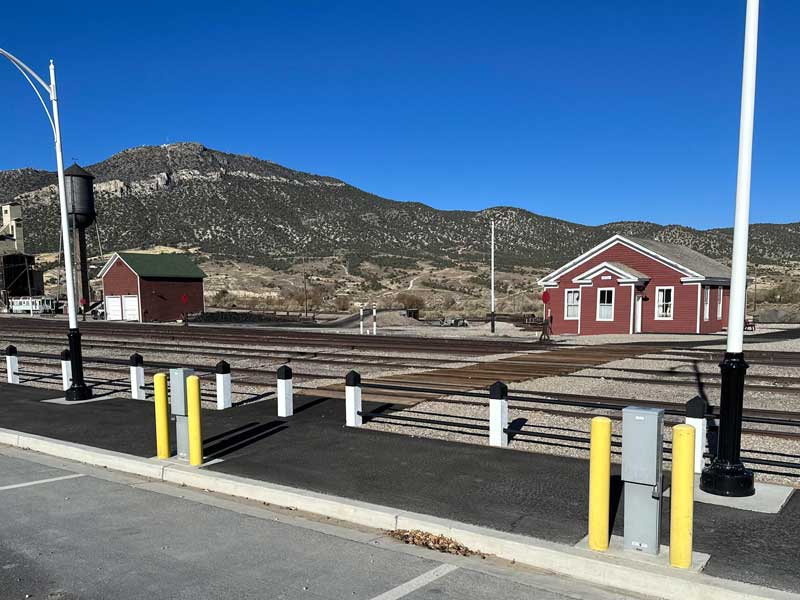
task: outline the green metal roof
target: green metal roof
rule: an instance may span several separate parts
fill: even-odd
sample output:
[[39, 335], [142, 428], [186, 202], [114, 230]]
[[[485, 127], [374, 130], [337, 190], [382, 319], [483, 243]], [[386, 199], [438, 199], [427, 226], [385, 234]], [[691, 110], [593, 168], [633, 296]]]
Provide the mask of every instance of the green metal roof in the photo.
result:
[[172, 253], [161, 253], [155, 254], [124, 252], [118, 252], [119, 257], [139, 276], [146, 278], [194, 279], [205, 278], [206, 274], [186, 254]]

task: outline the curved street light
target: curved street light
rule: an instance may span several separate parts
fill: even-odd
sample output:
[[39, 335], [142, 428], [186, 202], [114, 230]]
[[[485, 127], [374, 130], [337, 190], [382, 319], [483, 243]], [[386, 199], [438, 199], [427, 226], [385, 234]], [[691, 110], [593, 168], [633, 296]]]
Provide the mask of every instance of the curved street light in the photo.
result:
[[[49, 66], [50, 81], [49, 85], [29, 67], [13, 55], [0, 48], [0, 54], [8, 59], [21, 73], [32, 87], [43, 107], [53, 130], [57, 165], [61, 228], [64, 255], [69, 323], [68, 341], [72, 374], [71, 386], [66, 392], [66, 400], [71, 401], [87, 400], [93, 396], [91, 390], [86, 384], [84, 379], [80, 335], [77, 318], [74, 283], [68, 224], [68, 213], [65, 189], [65, 184], [56, 83], [55, 67], [52, 59]], [[47, 108], [46, 104], [34, 82], [38, 83], [49, 95], [52, 108], [52, 114]]]

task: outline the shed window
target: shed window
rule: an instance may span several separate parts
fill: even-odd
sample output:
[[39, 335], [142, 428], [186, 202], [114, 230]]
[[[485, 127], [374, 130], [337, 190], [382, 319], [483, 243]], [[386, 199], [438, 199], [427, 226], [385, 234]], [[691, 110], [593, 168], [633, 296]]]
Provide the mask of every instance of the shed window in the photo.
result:
[[673, 319], [674, 289], [673, 287], [657, 287], [656, 292], [656, 319], [663, 320], [669, 320]]
[[613, 321], [614, 303], [614, 288], [603, 288], [598, 290], [597, 321]]
[[718, 286], [717, 291], [717, 320], [721, 320], [723, 315], [723, 288]]
[[565, 299], [565, 319], [578, 319], [579, 317], [580, 290], [566, 290]]
[[704, 291], [704, 321], [708, 321], [710, 317], [710, 288], [705, 286]]

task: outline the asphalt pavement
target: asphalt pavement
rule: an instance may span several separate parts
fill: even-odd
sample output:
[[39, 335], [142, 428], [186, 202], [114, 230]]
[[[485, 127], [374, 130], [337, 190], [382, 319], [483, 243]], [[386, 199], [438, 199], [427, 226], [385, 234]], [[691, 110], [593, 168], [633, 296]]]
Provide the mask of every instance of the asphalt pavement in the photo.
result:
[[0, 445], [0, 599], [62, 600], [93, 599], [215, 599], [219, 598], [293, 600], [341, 599], [397, 600], [502, 598], [506, 600], [616, 599], [633, 597], [490, 558], [453, 556], [402, 544], [375, 530], [356, 528], [329, 520], [99, 469]]

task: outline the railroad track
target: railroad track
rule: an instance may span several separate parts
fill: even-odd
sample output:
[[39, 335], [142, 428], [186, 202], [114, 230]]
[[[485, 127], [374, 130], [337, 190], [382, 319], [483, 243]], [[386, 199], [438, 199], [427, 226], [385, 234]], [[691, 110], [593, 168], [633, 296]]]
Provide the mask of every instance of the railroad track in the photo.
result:
[[[204, 344], [263, 345], [274, 345], [282, 347], [305, 346], [315, 346], [323, 348], [361, 350], [365, 349], [403, 351], [415, 351], [433, 354], [437, 353], [482, 355], [531, 350], [537, 346], [531, 342], [504, 340], [469, 340], [387, 335], [378, 336], [272, 329], [254, 327], [246, 328], [208, 326], [196, 326], [184, 327], [168, 325], [138, 324], [120, 324], [88, 321], [81, 324], [82, 335], [87, 340], [96, 335], [112, 337], [120, 341], [136, 339], [179, 341], [183, 343], [200, 342]], [[32, 318], [4, 317], [2, 321], [3, 338], [13, 339], [13, 332], [28, 334], [35, 332], [45, 332], [53, 336], [64, 337], [65, 323], [51, 318]]]

